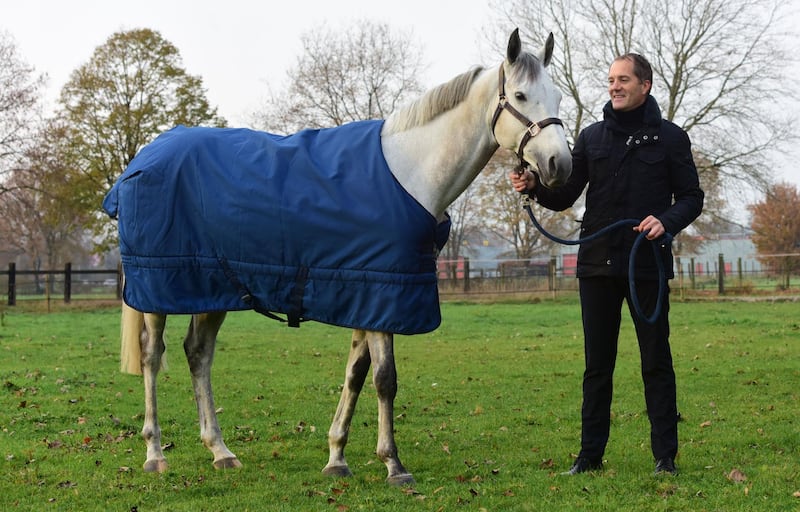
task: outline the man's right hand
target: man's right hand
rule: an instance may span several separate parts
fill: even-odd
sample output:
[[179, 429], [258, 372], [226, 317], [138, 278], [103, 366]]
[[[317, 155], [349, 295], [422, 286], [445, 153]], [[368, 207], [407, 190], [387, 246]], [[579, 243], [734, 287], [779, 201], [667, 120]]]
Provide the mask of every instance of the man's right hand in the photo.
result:
[[528, 192], [534, 190], [537, 184], [537, 178], [535, 174], [529, 170], [526, 169], [521, 173], [515, 170], [509, 173], [509, 177], [513, 188], [518, 192]]

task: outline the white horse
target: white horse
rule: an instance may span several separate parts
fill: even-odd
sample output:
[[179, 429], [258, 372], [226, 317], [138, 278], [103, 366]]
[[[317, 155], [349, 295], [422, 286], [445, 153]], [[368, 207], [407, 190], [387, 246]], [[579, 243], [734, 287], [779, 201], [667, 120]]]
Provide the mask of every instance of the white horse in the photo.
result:
[[[380, 135], [385, 161], [398, 183], [436, 219], [444, 219], [446, 209], [471, 183], [500, 146], [517, 152], [522, 163], [531, 165], [545, 186], [557, 186], [565, 182], [571, 172], [571, 156], [558, 113], [561, 95], [545, 71], [553, 52], [553, 34], [536, 54], [524, 53], [517, 30], [510, 35], [505, 61], [497, 69], [473, 69], [429, 91], [409, 106], [385, 119]], [[347, 365], [343, 391], [328, 434], [329, 460], [322, 473], [334, 476], [351, 476], [344, 453], [354, 409], [371, 364], [378, 401], [378, 437], [376, 454], [388, 469], [388, 483], [401, 485], [413, 482], [413, 478], [400, 461], [393, 433], [393, 406], [397, 388], [397, 378], [393, 349], [393, 333], [354, 329]], [[144, 471], [164, 472], [167, 464], [161, 445], [161, 433], [157, 415], [156, 382], [165, 349], [163, 337], [167, 314], [143, 313], [123, 304], [122, 329], [122, 370], [143, 375], [145, 394], [145, 416], [142, 434], [148, 448]], [[210, 375], [217, 334], [225, 318], [226, 312], [193, 314], [183, 347], [190, 367], [199, 417], [201, 441], [212, 452], [214, 468], [237, 468], [242, 464], [224, 443], [215, 411]]]

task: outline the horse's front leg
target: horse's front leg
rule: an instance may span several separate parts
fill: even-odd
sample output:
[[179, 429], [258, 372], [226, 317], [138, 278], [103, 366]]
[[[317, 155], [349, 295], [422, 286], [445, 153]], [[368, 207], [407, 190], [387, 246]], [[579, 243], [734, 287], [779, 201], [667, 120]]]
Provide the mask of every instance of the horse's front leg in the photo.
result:
[[199, 418], [201, 440], [214, 456], [213, 464], [216, 469], [241, 467], [241, 463], [235, 455], [225, 445], [218, 422], [214, 402], [210, 376], [214, 355], [217, 334], [226, 316], [225, 312], [210, 313], [193, 315], [184, 343], [184, 349], [190, 369]]
[[344, 450], [348, 440], [350, 425], [359, 395], [363, 387], [370, 365], [370, 357], [365, 330], [354, 330], [346, 369], [345, 380], [339, 403], [328, 434], [329, 452], [329, 461], [323, 470], [323, 474], [338, 477], [347, 477], [352, 475], [344, 455]]
[[394, 485], [414, 484], [413, 476], [404, 468], [399, 459], [395, 442], [393, 422], [394, 418], [394, 402], [397, 391], [397, 375], [393, 350], [393, 334], [373, 331], [367, 331], [366, 335], [373, 367], [373, 379], [378, 400], [378, 422], [379, 428], [376, 454], [386, 466], [388, 471], [387, 482]]
[[142, 433], [147, 449], [147, 457], [143, 467], [144, 472], [164, 472], [167, 468], [167, 463], [161, 447], [161, 430], [158, 422], [157, 403], [157, 376], [165, 349], [163, 335], [167, 316], [155, 314], [144, 314], [144, 327], [140, 333], [141, 363], [145, 396], [145, 418]]

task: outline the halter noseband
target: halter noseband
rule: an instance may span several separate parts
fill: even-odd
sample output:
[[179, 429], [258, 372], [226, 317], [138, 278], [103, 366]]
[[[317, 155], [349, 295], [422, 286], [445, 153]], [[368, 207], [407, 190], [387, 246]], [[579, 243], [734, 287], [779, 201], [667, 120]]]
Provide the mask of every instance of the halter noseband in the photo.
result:
[[501, 64], [499, 68], [499, 101], [492, 118], [491, 126], [493, 135], [495, 130], [496, 124], [502, 112], [506, 110], [522, 123], [526, 126], [526, 131], [520, 143], [517, 155], [520, 161], [520, 170], [524, 169], [528, 164], [524, 159], [523, 154], [525, 146], [530, 140], [541, 132], [541, 130], [550, 125], [555, 124], [563, 126], [563, 122], [559, 118], [549, 117], [537, 122], [531, 121], [523, 114], [516, 109], [509, 103], [505, 93], [505, 83], [504, 66]]

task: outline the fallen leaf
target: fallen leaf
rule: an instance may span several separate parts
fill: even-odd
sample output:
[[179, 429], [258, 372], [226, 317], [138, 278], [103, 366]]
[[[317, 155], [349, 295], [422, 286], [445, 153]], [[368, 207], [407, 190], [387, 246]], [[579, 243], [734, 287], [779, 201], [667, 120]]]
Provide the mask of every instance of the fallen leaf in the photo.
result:
[[703, 428], [708, 427], [712, 425], [712, 422], [709, 420], [706, 421], [700, 424], [700, 427]]
[[737, 468], [733, 468], [727, 476], [728, 479], [736, 483], [740, 483], [746, 481], [747, 479], [746, 475]]
[[540, 464], [540, 469], [549, 469], [553, 467], [554, 466], [554, 462], [552, 458], [551, 458], [543, 460]]
[[447, 445], [445, 442], [442, 446], [442, 450], [449, 455], [451, 454], [448, 443]]

